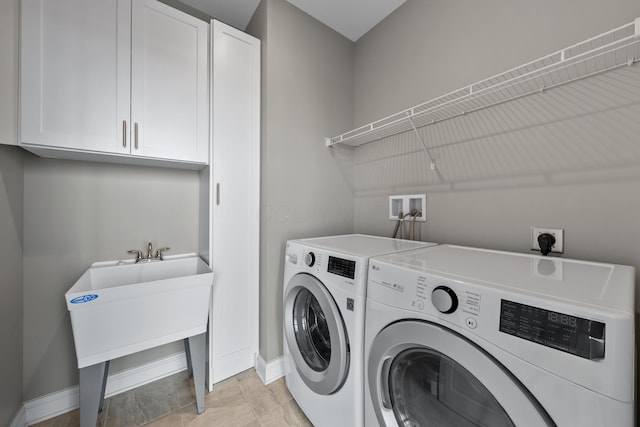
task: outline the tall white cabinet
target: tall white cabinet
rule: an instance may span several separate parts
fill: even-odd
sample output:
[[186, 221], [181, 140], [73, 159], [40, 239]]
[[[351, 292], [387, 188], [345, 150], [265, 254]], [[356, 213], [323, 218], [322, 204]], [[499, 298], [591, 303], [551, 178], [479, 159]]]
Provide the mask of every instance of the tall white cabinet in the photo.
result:
[[203, 214], [201, 249], [215, 272], [210, 323], [210, 359], [209, 386], [254, 366], [259, 344], [258, 336], [260, 187], [260, 40], [217, 21], [212, 21], [211, 28], [212, 89], [211, 134], [212, 143], [210, 166], [202, 172], [202, 198], [207, 201]]
[[153, 159], [206, 164], [208, 159], [208, 28], [207, 23], [154, 0], [23, 0], [21, 15], [21, 108], [20, 140], [23, 147], [40, 155], [95, 160], [111, 156], [123, 159]]

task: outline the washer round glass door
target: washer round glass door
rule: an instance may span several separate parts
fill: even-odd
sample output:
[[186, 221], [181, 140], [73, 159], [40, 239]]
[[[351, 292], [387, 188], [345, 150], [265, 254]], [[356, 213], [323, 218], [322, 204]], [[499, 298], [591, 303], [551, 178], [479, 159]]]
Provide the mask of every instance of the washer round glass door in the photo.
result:
[[469, 340], [446, 328], [432, 323], [412, 320], [399, 322], [386, 327], [376, 338], [372, 345], [367, 371], [370, 393], [379, 423], [384, 426], [420, 427], [468, 427], [555, 426], [553, 422], [541, 406], [512, 374], [490, 355]]
[[284, 299], [284, 333], [288, 348], [297, 370], [305, 384], [316, 393], [325, 395], [332, 394], [340, 388], [347, 376], [349, 365], [349, 350], [347, 334], [341, 314], [332, 296], [323, 284], [314, 276], [300, 272], [289, 281]]

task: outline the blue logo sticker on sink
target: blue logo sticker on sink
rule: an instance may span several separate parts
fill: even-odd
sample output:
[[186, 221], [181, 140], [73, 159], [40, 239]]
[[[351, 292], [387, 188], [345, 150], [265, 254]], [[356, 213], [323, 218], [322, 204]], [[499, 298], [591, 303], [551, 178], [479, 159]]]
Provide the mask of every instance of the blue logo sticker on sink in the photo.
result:
[[94, 300], [98, 298], [100, 296], [96, 294], [88, 294], [86, 295], [80, 296], [75, 298], [70, 301], [70, 303], [75, 304], [86, 303]]

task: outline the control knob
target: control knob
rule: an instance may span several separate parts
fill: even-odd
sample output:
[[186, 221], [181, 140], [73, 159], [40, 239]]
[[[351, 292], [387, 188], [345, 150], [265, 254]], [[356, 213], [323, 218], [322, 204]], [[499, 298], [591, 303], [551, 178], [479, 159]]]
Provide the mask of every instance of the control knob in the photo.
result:
[[312, 252], [310, 252], [305, 255], [305, 263], [308, 267], [312, 267], [315, 263], [316, 257], [315, 259], [315, 254]]
[[437, 286], [432, 292], [431, 299], [433, 306], [439, 311], [445, 314], [453, 313], [457, 309], [458, 305], [458, 299], [454, 291], [450, 288], [446, 286]]

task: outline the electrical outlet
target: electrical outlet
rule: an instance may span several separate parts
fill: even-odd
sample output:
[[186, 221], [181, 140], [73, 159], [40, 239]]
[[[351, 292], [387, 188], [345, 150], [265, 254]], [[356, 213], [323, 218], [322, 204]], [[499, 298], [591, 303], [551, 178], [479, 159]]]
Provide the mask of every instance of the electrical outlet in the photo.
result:
[[540, 247], [537, 239], [539, 235], [546, 233], [555, 236], [555, 244], [551, 247], [551, 252], [561, 254], [564, 252], [564, 229], [559, 229], [545, 228], [531, 227], [531, 249], [536, 251], [540, 251]]

